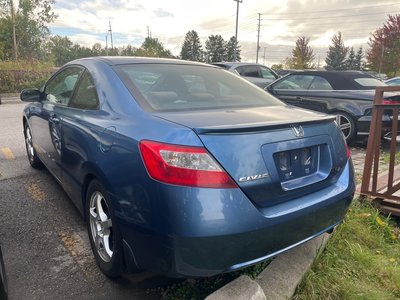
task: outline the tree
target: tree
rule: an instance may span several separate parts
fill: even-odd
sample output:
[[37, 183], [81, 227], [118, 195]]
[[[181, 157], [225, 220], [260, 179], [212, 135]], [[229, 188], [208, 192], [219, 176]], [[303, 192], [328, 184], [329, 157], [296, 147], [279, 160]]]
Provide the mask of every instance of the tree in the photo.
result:
[[7, 45], [5, 48], [5, 56], [17, 60], [19, 57], [27, 59], [34, 58], [40, 58], [43, 52], [42, 46], [45, 42], [50, 33], [46, 25], [52, 21], [57, 17], [52, 10], [52, 6], [56, 0], [19, 0], [17, 8], [14, 3], [18, 1], [8, 0], [0, 0], [0, 15], [1, 19], [0, 28], [0, 43]]
[[315, 67], [315, 64], [313, 62], [315, 58], [315, 55], [312, 49], [308, 44], [309, 44], [309, 39], [304, 36], [298, 38], [296, 42], [296, 46], [292, 51], [292, 56], [289, 60], [289, 67], [295, 69], [310, 69]]
[[56, 35], [51, 38], [48, 46], [51, 54], [51, 56], [56, 66], [61, 66], [73, 59], [74, 59], [73, 50], [73, 42], [67, 37], [63, 37]]
[[241, 61], [241, 57], [240, 55], [241, 51], [235, 36], [232, 36], [228, 42], [226, 46], [226, 60], [229, 61], [235, 61], [239, 62]]
[[339, 32], [333, 36], [332, 41], [333, 45], [329, 46], [329, 51], [328, 49], [326, 60], [325, 58], [326, 65], [326, 69], [329, 70], [345, 70], [346, 68], [346, 58], [348, 50], [348, 48], [344, 46], [344, 43], [342, 39], [341, 32]]
[[363, 60], [364, 56], [362, 47], [360, 47], [356, 54], [355, 59], [354, 66], [355, 70], [362, 70], [364, 66]]
[[391, 73], [394, 77], [400, 69], [400, 15], [389, 15], [385, 24], [374, 32], [370, 38], [368, 43], [370, 47], [367, 52], [366, 55], [368, 65], [372, 70], [387, 73]]
[[278, 70], [282, 70], [284, 69], [284, 65], [281, 63], [277, 64], [273, 64], [271, 67], [271, 69], [276, 70], [274, 71]]
[[212, 62], [216, 62], [225, 61], [226, 59], [226, 43], [222, 37], [221, 35], [212, 35], [208, 37], [208, 38], [205, 45], [207, 58], [206, 61], [212, 63]]
[[120, 49], [121, 55], [122, 56], [134, 56], [136, 51], [138, 50], [131, 45], [127, 45], [126, 47], [122, 47], [121, 51]]
[[187, 32], [183, 43], [182, 45], [180, 57], [185, 60], [196, 61], [204, 61], [204, 54], [203, 52], [201, 43], [197, 32], [193, 30], [188, 32]]
[[349, 70], [356, 70], [356, 69], [355, 62], [356, 64], [355, 58], [355, 54], [353, 46], [352, 48], [351, 46], [348, 57], [346, 61], [346, 69]]
[[147, 37], [143, 43], [142, 44], [140, 48], [135, 51], [135, 55], [137, 56], [152, 57], [157, 57], [172, 58], [174, 57], [170, 51], [170, 50], [165, 49], [163, 45], [157, 38]]

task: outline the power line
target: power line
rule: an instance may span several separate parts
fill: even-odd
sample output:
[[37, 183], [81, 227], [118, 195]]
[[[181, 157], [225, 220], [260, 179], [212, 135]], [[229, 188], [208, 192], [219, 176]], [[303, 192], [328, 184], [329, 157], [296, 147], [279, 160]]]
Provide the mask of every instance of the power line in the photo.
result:
[[[377, 5], [365, 6], [360, 6], [348, 8], [337, 9], [327, 10], [311, 11], [307, 11], [307, 14], [318, 13], [328, 12], [347, 11], [352, 11], [358, 9], [362, 10], [363, 9], [367, 9], [380, 7], [393, 6], [400, 5], [400, 2], [396, 2], [394, 3]], [[270, 13], [270, 11], [265, 11], [265, 12], [261, 14], [274, 15], [289, 15], [304, 14], [304, 12], [283, 13]]]
[[[364, 16], [375, 15], [379, 15], [389, 13], [387, 12], [380, 12], [376, 13], [372, 13], [356, 14], [350, 15], [332, 16], [328, 17], [324, 16], [320, 17], [314, 17], [310, 18], [308, 17], [304, 18], [300, 18], [282, 19], [283, 18], [275, 19], [263, 19], [264, 22], [264, 20], [273, 21], [289, 21], [308, 20], [327, 19], [340, 18], [355, 17]], [[396, 12], [391, 12], [394, 13], [398, 13]]]

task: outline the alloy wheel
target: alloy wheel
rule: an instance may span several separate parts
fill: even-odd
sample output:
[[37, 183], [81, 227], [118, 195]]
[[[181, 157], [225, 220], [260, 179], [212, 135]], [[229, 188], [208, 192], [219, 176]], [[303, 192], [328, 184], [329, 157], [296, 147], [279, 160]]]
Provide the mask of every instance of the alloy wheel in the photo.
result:
[[114, 250], [112, 230], [112, 222], [109, 209], [106, 201], [104, 197], [100, 192], [96, 191], [92, 195], [90, 199], [90, 204], [89, 211], [90, 215], [89, 218], [91, 233], [94, 243], [96, 250], [103, 261], [107, 263], [111, 261], [113, 254]]
[[336, 116], [336, 121], [346, 140], [349, 138], [352, 132], [352, 125], [351, 120], [349, 120], [346, 116], [339, 114], [337, 115]]

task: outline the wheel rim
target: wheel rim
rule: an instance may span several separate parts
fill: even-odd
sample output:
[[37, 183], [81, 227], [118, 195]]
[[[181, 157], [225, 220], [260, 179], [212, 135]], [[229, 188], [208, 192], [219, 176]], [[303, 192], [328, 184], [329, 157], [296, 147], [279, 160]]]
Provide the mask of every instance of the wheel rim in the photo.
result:
[[26, 138], [25, 138], [27, 150], [29, 157], [32, 158], [34, 157], [34, 150], [33, 145], [31, 132], [29, 127], [27, 125], [26, 130]]
[[94, 244], [97, 252], [102, 260], [106, 262], [110, 262], [112, 258], [113, 254], [112, 226], [112, 223], [108, 206], [104, 197], [100, 192], [96, 191], [92, 195], [90, 199], [90, 224], [91, 232]]
[[349, 120], [346, 116], [342, 115], [337, 115], [336, 118], [336, 120], [340, 129], [347, 140], [351, 134], [352, 130], [351, 124], [351, 120]]

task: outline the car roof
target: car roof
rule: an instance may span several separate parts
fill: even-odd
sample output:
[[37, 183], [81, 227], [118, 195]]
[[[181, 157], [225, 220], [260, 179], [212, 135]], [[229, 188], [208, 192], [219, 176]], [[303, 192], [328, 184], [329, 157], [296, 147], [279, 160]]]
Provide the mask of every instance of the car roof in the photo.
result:
[[101, 62], [105, 63], [110, 66], [129, 64], [145, 64], [149, 63], [158, 64], [172, 64], [193, 65], [206, 66], [210, 67], [210, 65], [208, 64], [198, 62], [181, 60], [177, 59], [167, 58], [141, 57], [125, 56], [98, 56], [96, 57], [91, 57], [78, 59], [70, 62], [67, 64], [72, 64], [87, 61], [94, 61]]
[[238, 62], [215, 62], [210, 64], [220, 66], [222, 65], [231, 67], [235, 67], [249, 65], [253, 65], [267, 67], [261, 64], [255, 63]]
[[356, 89], [372, 89], [370, 87], [363, 86], [357, 83], [354, 79], [361, 78], [376, 78], [361, 71], [332, 71], [310, 70], [306, 71], [296, 71], [289, 74], [292, 75], [307, 75], [320, 76], [324, 78], [331, 84], [334, 89], [343, 89], [347, 90]]

